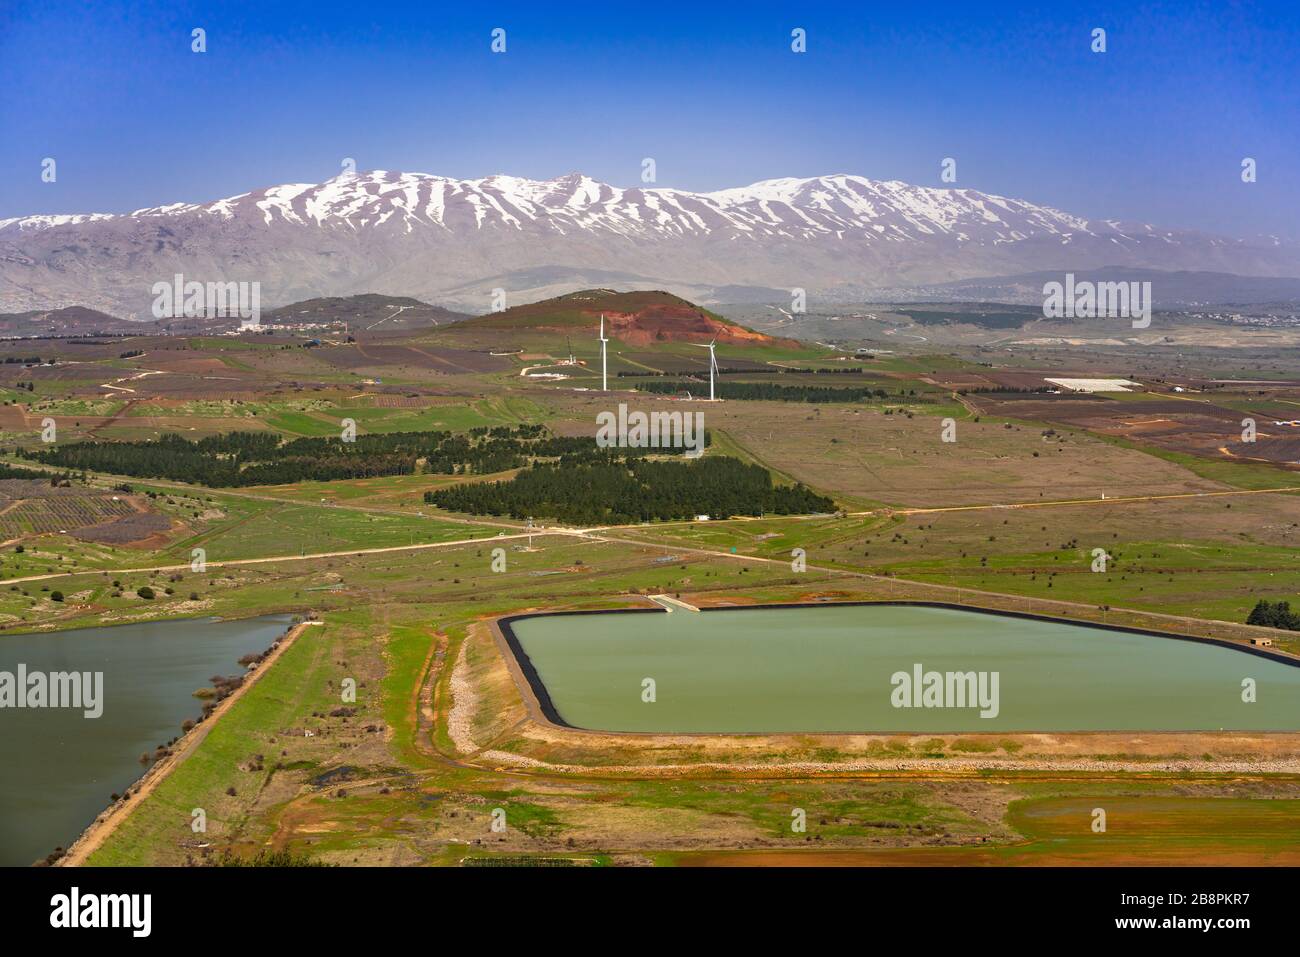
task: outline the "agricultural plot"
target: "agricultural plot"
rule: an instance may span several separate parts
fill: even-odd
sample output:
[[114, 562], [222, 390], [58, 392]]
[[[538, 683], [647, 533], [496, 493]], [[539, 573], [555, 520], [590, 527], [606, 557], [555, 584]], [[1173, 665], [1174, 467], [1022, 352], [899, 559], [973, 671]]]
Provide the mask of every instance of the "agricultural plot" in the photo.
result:
[[28, 405], [28, 413], [33, 416], [98, 417], [110, 417], [121, 411], [126, 404], [124, 400], [114, 398], [96, 399], [61, 399], [45, 398]]
[[[1300, 860], [1296, 847], [1297, 802], [1283, 797], [1174, 797], [1166, 787], [1148, 785], [1140, 795], [1120, 795], [1103, 785], [1080, 789], [1090, 792], [1087, 797], [1033, 796], [1014, 799], [1006, 809], [1007, 826], [1023, 837], [1017, 844], [900, 849], [879, 847], [858, 851], [829, 851], [798, 849], [673, 854], [670, 860], [680, 866], [920, 866], [1035, 866], [1230, 865], [1247, 863], [1294, 867]], [[1108, 831], [1102, 840], [1079, 823], [1091, 821], [1092, 808], [1102, 802], [1108, 809]], [[1018, 786], [1016, 793], [1056, 790], [1061, 788]]]
[[504, 371], [512, 367], [509, 358], [492, 356], [488, 350], [479, 351], [413, 342], [403, 343], [384, 340], [366, 340], [333, 347], [322, 347], [321, 358], [330, 365], [350, 371], [380, 370], [380, 374], [386, 374], [409, 377], [435, 375], [457, 375]]
[[[353, 506], [407, 507], [418, 510], [425, 508], [423, 498], [425, 492], [460, 482], [465, 478], [443, 475], [422, 474], [390, 476], [381, 478], [324, 482], [304, 482], [287, 485], [263, 486], [256, 487], [256, 492], [272, 497], [303, 502], [338, 504]], [[507, 476], [503, 474], [492, 478]]]
[[[913, 508], [1024, 502], [1038, 499], [1163, 494], [1209, 490], [1220, 487], [1182, 469], [1149, 456], [1109, 445], [1081, 432], [1052, 432], [1029, 423], [976, 421], [959, 409], [943, 405], [911, 407], [891, 414], [877, 407], [805, 406], [797, 404], [748, 402], [709, 407], [705, 413], [706, 428], [722, 430], [760, 462], [817, 490], [833, 490], [836, 498], [848, 505], [879, 503]], [[956, 420], [954, 443], [943, 442], [944, 417]]]
[[117, 545], [140, 545], [152, 539], [162, 540], [172, 529], [172, 522], [166, 517], [156, 513], [144, 513], [137, 512], [85, 527], [72, 532], [73, 537], [85, 541]]
[[0, 484], [4, 488], [0, 502], [0, 535], [9, 540], [51, 533], [73, 532], [137, 513], [141, 510], [125, 497], [105, 494], [87, 494], [83, 490], [53, 488], [46, 483], [2, 480]]
[[411, 515], [359, 512], [318, 505], [277, 505], [262, 510], [235, 529], [230, 529], [175, 544], [179, 551], [200, 543], [207, 549], [210, 560], [216, 561], [321, 552], [344, 551], [357, 548], [396, 548], [458, 539], [483, 538], [495, 535], [496, 531]]
[[[1060, 397], [973, 395], [968, 400], [984, 414], [1035, 420], [1120, 438], [1159, 449], [1213, 459], [1238, 459], [1292, 467], [1300, 463], [1300, 428], [1284, 423], [1297, 416], [1279, 419], [1278, 413], [1243, 400], [1235, 402], [1232, 409], [1216, 404], [1218, 399], [1193, 398], [1173, 399], [1136, 393], [1133, 398], [1108, 397], [1083, 402]], [[1255, 424], [1249, 442], [1244, 437], [1246, 417]]]

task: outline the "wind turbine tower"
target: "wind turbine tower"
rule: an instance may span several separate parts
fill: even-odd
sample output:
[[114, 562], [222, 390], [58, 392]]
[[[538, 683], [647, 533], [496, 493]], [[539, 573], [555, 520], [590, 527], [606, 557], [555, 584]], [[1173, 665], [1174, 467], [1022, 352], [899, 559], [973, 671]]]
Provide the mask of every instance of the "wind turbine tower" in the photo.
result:
[[716, 338], [707, 344], [692, 343], [697, 346], [708, 349], [710, 353], [709, 368], [710, 401], [716, 401], [715, 390], [715, 374], [720, 374], [716, 360], [715, 350], [716, 342]]
[[604, 317], [602, 313], [601, 319], [599, 339], [601, 352], [602, 370], [602, 391], [607, 391], [607, 360], [606, 345], [609, 340], [604, 335]]

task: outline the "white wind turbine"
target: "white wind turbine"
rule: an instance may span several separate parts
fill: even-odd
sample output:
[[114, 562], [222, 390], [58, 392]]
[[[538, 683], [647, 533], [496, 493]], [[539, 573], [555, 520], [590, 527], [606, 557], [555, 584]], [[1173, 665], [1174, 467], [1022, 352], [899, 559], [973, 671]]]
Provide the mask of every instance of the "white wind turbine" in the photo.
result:
[[600, 324], [599, 340], [600, 344], [602, 365], [602, 391], [607, 391], [607, 363], [606, 344], [609, 340], [604, 335], [604, 317], [602, 313]]
[[694, 345], [708, 349], [710, 353], [710, 366], [709, 373], [710, 395], [710, 401], [715, 401], [715, 373], [719, 374], [715, 353], [716, 338], [708, 344], [691, 343]]

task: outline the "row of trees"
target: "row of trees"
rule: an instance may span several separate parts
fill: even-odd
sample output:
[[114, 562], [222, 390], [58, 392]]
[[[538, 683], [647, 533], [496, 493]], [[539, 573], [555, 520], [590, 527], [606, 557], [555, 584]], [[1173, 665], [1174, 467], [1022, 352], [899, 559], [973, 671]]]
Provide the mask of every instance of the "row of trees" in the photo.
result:
[[860, 366], [856, 367], [824, 367], [808, 368], [802, 367], [798, 368], [786, 367], [782, 370], [791, 374], [860, 374], [864, 372], [864, 368]]
[[959, 395], [978, 394], [1047, 394], [1061, 391], [1059, 387], [1047, 385], [1032, 387], [986, 386], [960, 388], [957, 391]]
[[1300, 631], [1300, 614], [1292, 612], [1288, 601], [1282, 601], [1272, 602], [1260, 599], [1248, 617], [1246, 623], [1250, 625], [1257, 625], [1283, 629]]
[[[715, 384], [715, 395], [721, 399], [744, 400], [771, 400], [818, 403], [857, 402], [872, 398], [883, 399], [890, 397], [884, 389], [863, 387], [790, 386], [771, 383], [735, 383], [721, 382]], [[678, 394], [688, 389], [694, 394], [707, 394], [708, 388], [707, 382], [647, 382], [638, 384], [637, 389], [641, 391], [673, 395]]]
[[278, 435], [268, 432], [230, 432], [193, 441], [172, 433], [155, 440], [127, 442], [86, 441], [22, 452], [29, 458], [60, 467], [150, 478], [161, 478], [212, 487], [230, 487], [413, 474], [421, 461], [426, 471], [441, 474], [485, 474], [523, 466], [535, 458], [550, 458], [594, 449], [594, 437], [556, 437], [539, 425], [481, 428], [462, 434], [440, 431], [356, 435], [351, 442], [340, 438], [301, 438], [283, 443]]
[[[815, 374], [862, 374], [864, 370], [862, 366], [854, 367], [822, 368], [761, 366], [763, 367], [719, 367], [717, 371], [719, 375], [732, 374], [750, 375], [757, 374], [772, 374], [777, 375], [792, 374], [796, 375]], [[680, 378], [684, 373], [680, 371], [675, 372], [636, 370], [624, 370], [617, 373], [619, 378]]]
[[47, 472], [12, 466], [0, 462], [0, 479], [34, 479], [49, 480], [51, 485], [57, 486], [61, 484], [68, 484], [69, 475], [57, 476], [52, 476]]
[[[83, 441], [44, 449], [21, 450], [22, 455], [47, 464], [80, 471], [94, 471], [145, 478], [160, 478], [217, 488], [378, 477], [414, 474], [419, 466], [433, 474], [488, 474], [522, 467], [539, 459], [592, 456], [599, 453], [594, 436], [569, 437], [552, 435], [543, 425], [479, 428], [464, 434], [438, 431], [356, 435], [352, 441], [325, 437], [299, 438], [285, 443], [272, 432], [232, 432], [191, 440], [172, 433], [155, 440], [124, 442]], [[683, 449], [623, 450], [625, 455], [672, 454]], [[44, 477], [44, 473], [21, 471], [6, 477]]]
[[820, 513], [835, 510], [834, 501], [801, 485], [775, 486], [767, 470], [729, 457], [712, 457], [691, 461], [653, 460], [611, 452], [564, 457], [557, 462], [536, 462], [509, 481], [459, 485], [426, 493], [425, 502], [452, 511], [519, 518], [541, 516], [576, 525], [686, 519], [703, 513], [715, 518], [743, 515]]

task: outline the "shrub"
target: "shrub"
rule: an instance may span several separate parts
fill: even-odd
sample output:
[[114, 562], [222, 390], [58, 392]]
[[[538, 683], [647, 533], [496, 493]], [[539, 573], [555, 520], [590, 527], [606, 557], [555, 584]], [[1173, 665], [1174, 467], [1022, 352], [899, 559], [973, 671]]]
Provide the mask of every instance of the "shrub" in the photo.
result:
[[298, 854], [288, 850], [275, 851], [263, 849], [252, 857], [237, 857], [227, 850], [215, 861], [215, 866], [224, 867], [330, 867], [337, 866], [314, 858], [307, 854]]

